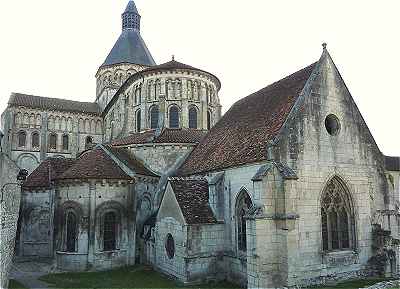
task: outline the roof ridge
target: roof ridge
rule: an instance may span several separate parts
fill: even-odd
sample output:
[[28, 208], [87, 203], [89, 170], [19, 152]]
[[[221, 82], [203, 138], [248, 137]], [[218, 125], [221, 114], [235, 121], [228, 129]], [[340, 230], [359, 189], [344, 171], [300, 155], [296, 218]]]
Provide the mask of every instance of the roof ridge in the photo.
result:
[[73, 102], [78, 103], [96, 104], [97, 104], [96, 102], [92, 102], [80, 101], [73, 100], [65, 98], [49, 97], [42, 96], [29, 94], [16, 92], [12, 92], [11, 94], [12, 96], [15, 95], [31, 97], [39, 98], [43, 99], [54, 100], [61, 100]]
[[266, 159], [266, 149], [267, 141], [276, 137], [284, 126], [287, 119], [293, 110], [307, 83], [314, 71], [318, 62], [314, 63], [286, 76], [247, 96], [241, 99], [231, 106], [231, 107], [213, 128], [191, 152], [177, 172], [178, 175], [190, 175], [219, 170], [262, 161]]

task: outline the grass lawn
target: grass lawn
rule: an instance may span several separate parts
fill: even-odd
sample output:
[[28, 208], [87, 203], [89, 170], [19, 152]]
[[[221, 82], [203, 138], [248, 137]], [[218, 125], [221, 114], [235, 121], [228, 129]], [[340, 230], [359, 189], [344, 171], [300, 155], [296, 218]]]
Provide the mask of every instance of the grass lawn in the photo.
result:
[[149, 268], [141, 267], [128, 267], [116, 270], [101, 272], [68, 273], [52, 274], [41, 277], [40, 280], [45, 282], [56, 288], [222, 288], [235, 288], [239, 289], [239, 287], [225, 282], [216, 284], [214, 283], [197, 286], [184, 287], [183, 285], [175, 282]]
[[386, 281], [389, 279], [382, 278], [376, 279], [378, 278], [364, 278], [366, 279], [359, 280], [349, 281], [337, 284], [336, 286], [318, 287], [314, 287], [311, 289], [340, 289], [338, 288], [345, 289], [357, 289], [371, 286], [375, 284], [381, 282]]
[[26, 287], [17, 281], [13, 280], [10, 280], [9, 283], [9, 289], [26, 289]]

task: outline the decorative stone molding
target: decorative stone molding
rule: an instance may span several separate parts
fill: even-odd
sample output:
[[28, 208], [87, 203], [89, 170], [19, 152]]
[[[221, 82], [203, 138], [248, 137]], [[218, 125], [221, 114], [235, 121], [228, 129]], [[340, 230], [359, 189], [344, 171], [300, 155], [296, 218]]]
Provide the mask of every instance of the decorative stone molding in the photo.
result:
[[357, 252], [353, 251], [339, 251], [335, 252], [323, 252], [322, 254], [323, 264], [325, 264], [329, 267], [344, 266], [355, 264], [359, 262], [359, 257]]

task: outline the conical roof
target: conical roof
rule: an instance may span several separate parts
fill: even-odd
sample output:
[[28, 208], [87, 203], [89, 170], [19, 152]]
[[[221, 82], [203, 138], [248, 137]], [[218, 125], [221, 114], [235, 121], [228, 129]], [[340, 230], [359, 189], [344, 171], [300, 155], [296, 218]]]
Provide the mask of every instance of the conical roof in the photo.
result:
[[131, 0], [127, 5], [127, 6], [124, 12], [125, 13], [129, 12], [138, 14], [138, 11], [134, 2], [134, 1]]
[[152, 66], [156, 64], [153, 58], [144, 41], [137, 30], [124, 30], [121, 34], [102, 66], [105, 66], [122, 63], [126, 63], [139, 64], [148, 66]]
[[138, 12], [134, 1], [129, 1], [129, 2], [122, 16], [122, 32], [102, 66], [106, 66], [123, 63], [127, 63], [151, 66], [155, 65], [155, 62], [152, 56], [140, 34], [140, 21], [141, 17]]

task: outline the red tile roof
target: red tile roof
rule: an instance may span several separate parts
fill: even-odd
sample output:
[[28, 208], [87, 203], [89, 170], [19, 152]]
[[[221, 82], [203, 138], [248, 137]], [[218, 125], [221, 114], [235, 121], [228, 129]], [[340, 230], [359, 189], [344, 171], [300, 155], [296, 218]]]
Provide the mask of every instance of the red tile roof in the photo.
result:
[[35, 188], [50, 188], [53, 181], [59, 176], [67, 170], [74, 164], [75, 160], [71, 159], [55, 158], [48, 158], [41, 163], [28, 177], [23, 186], [24, 189]]
[[207, 133], [207, 130], [187, 129], [176, 129], [164, 128], [159, 136], [156, 136], [156, 130], [151, 130], [140, 133], [135, 133], [121, 139], [112, 141], [111, 145], [116, 146], [122, 146], [134, 144], [159, 143], [184, 143], [195, 144], [199, 143], [202, 139]]
[[200, 143], [194, 150], [179, 170], [178, 174], [183, 175], [188, 175], [223, 169], [259, 161], [266, 159], [266, 148], [267, 142], [277, 135], [310, 76], [316, 64], [315, 63], [279, 81], [274, 83], [259, 91], [235, 103], [231, 108], [203, 139]]
[[31, 108], [42, 109], [46, 110], [59, 111], [73, 112], [80, 113], [86, 113], [96, 115], [100, 115], [100, 107], [96, 103], [86, 102], [81, 102], [62, 99], [51, 98], [36, 96], [17, 93], [13, 93], [10, 98], [8, 104], [10, 107], [21, 106]]
[[97, 147], [92, 150], [88, 151], [84, 153], [79, 157], [74, 165], [68, 170], [56, 179], [62, 180], [69, 179], [123, 179], [128, 180], [132, 178], [124, 172], [112, 159], [101, 147]]
[[203, 224], [216, 223], [217, 221], [209, 205], [208, 201], [209, 199], [208, 184], [207, 180], [203, 179], [183, 179], [178, 178], [174, 179], [170, 179], [170, 183], [175, 194], [177, 200], [187, 224]]

